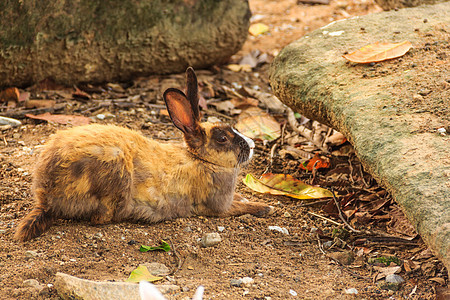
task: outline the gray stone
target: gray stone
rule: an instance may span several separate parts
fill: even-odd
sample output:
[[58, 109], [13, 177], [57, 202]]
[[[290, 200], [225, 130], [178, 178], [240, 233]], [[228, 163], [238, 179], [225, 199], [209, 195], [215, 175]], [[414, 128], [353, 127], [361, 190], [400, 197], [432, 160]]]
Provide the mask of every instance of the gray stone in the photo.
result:
[[28, 258], [33, 258], [38, 256], [39, 254], [35, 251], [31, 250], [27, 250], [25, 253], [25, 257]]
[[268, 226], [268, 229], [273, 231], [277, 231], [286, 235], [289, 235], [289, 231], [284, 227], [276, 226]]
[[404, 283], [405, 281], [402, 277], [396, 274], [390, 274], [386, 276], [385, 280], [387, 283], [400, 284]]
[[11, 0], [10, 5], [2, 6], [0, 13], [0, 69], [0, 86], [18, 86], [27, 85], [50, 77], [64, 84], [73, 84], [79, 82], [108, 82], [129, 80], [138, 76], [158, 73], [163, 74], [182, 72], [190, 65], [197, 69], [227, 62], [229, 58], [241, 48], [247, 37], [251, 13], [247, 1], [237, 0], [221, 0], [157, 1], [151, 0], [127, 1], [117, 9], [112, 5], [104, 5], [103, 1], [85, 1], [45, 0], [39, 1], [45, 9], [35, 5], [22, 5], [22, 0]]
[[0, 116], [0, 125], [10, 125], [12, 127], [16, 127], [22, 125], [21, 121], [11, 118]]
[[204, 234], [201, 240], [201, 245], [204, 247], [209, 247], [214, 246], [220, 243], [222, 239], [219, 233], [214, 232], [212, 233], [208, 233]]
[[22, 286], [25, 287], [30, 287], [38, 289], [41, 289], [42, 287], [40, 283], [37, 280], [33, 279], [27, 279], [23, 281]]
[[230, 281], [230, 285], [235, 287], [239, 287], [241, 286], [243, 282], [242, 279], [231, 279]]
[[[362, 73], [369, 72], [368, 67], [346, 62], [342, 55], [378, 41], [400, 42], [407, 40], [416, 46], [424, 42], [424, 33], [436, 31], [439, 27], [450, 23], [450, 2], [379, 13], [335, 22], [315, 31], [284, 48], [271, 64], [270, 80], [274, 93], [284, 103], [300, 114], [328, 125], [343, 133], [354, 146], [365, 169], [388, 189], [427, 244], [450, 271], [450, 193], [449, 178], [450, 150], [448, 137], [432, 132], [421, 131], [420, 126], [425, 122], [440, 129], [442, 121], [426, 111], [415, 112], [397, 104], [405, 102], [397, 96], [395, 86], [417, 92], [415, 83], [428, 76], [434, 76], [438, 81], [442, 75], [437, 72], [432, 73], [429, 69], [414, 68], [407, 72], [393, 72], [374, 77], [364, 78]], [[402, 60], [414, 57], [414, 53], [408, 53]], [[339, 35], [329, 35], [337, 32], [343, 32]], [[425, 97], [431, 97], [434, 92]]]
[[[62, 273], [56, 273], [55, 288], [59, 296], [64, 300], [78, 299], [89, 300], [120, 300], [124, 299], [135, 300], [140, 300], [139, 293], [139, 285], [135, 283], [121, 282], [101, 282], [82, 279]], [[180, 290], [180, 287], [175, 285], [155, 285], [162, 294], [172, 293]]]
[[242, 284], [247, 287], [249, 287], [253, 284], [254, 280], [253, 278], [249, 277], [243, 277], [242, 280]]
[[354, 295], [358, 294], [358, 292], [356, 288], [350, 288], [345, 290], [345, 294], [356, 294]]

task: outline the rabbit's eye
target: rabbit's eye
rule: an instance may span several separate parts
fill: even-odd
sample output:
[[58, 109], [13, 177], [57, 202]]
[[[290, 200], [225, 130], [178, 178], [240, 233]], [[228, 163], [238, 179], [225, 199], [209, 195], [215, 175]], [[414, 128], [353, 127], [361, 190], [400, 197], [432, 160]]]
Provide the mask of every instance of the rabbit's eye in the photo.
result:
[[216, 142], [223, 144], [227, 142], [228, 142], [228, 137], [225, 135], [222, 135], [218, 136], [216, 140], [218, 141]]

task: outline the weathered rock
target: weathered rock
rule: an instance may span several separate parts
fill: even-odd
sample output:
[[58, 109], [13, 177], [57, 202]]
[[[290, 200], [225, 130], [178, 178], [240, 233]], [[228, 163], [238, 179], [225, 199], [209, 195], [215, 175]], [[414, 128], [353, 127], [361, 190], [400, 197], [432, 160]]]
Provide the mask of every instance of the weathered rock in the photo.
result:
[[11, 118], [0, 116], [0, 125], [10, 125], [12, 127], [16, 127], [21, 125], [22, 124], [21, 121]]
[[[398, 99], [397, 87], [415, 91], [413, 84], [420, 81], [426, 75], [441, 78], [443, 72], [427, 69], [412, 68], [407, 72], [393, 72], [365, 79], [361, 74], [371, 66], [348, 63], [341, 57], [344, 53], [378, 41], [411, 41], [413, 45], [424, 44], [425, 35], [434, 31], [437, 39], [448, 40], [450, 19], [450, 2], [432, 5], [374, 14], [333, 23], [312, 33], [289, 45], [274, 59], [270, 72], [271, 85], [278, 98], [294, 110], [308, 117], [329, 125], [343, 133], [354, 146], [366, 169], [389, 190], [428, 245], [450, 271], [450, 144], [449, 137], [425, 130], [417, 130], [424, 124], [436, 124], [436, 128], [443, 127], [440, 119], [425, 110], [412, 111], [406, 107], [398, 106], [406, 99]], [[442, 109], [450, 107], [448, 95], [443, 97]]]
[[[121, 299], [139, 300], [139, 285], [135, 283], [121, 282], [101, 282], [82, 279], [62, 273], [56, 273], [55, 287], [59, 296], [63, 299], [73, 299], [94, 300], [92, 299], [101, 300], [103, 299], [108, 300], [123, 300]], [[171, 293], [179, 290], [180, 288], [175, 285], [155, 285], [162, 294]]]
[[25, 287], [29, 287], [40, 290], [44, 287], [37, 281], [38, 280], [33, 279], [27, 279], [23, 281], [22, 286]]
[[239, 287], [241, 286], [243, 282], [241, 278], [237, 279], [231, 279], [230, 281], [230, 285], [235, 287]]
[[247, 38], [250, 14], [248, 1], [236, 0], [192, 0], [188, 1], [180, 0], [160, 1], [162, 0], [121, 1], [113, 5], [107, 5], [101, 0], [86, 1], [44, 0], [27, 0], [0, 1], [0, 86], [23, 86], [49, 78], [64, 84], [71, 84], [79, 82], [103, 82], [127, 80], [140, 75], [182, 72], [190, 65], [196, 69], [222, 63], [239, 50]]
[[211, 247], [216, 245], [220, 243], [222, 239], [219, 233], [214, 232], [212, 233], [208, 233], [204, 234], [201, 240], [201, 245], [204, 247]]

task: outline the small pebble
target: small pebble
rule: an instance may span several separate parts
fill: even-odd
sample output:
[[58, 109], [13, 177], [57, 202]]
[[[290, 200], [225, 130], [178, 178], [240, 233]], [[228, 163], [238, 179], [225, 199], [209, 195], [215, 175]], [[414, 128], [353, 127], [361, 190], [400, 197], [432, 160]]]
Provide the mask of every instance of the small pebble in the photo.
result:
[[287, 229], [283, 227], [275, 226], [269, 226], [268, 229], [273, 231], [277, 231], [287, 235], [289, 235], [289, 233]]
[[29, 250], [25, 252], [25, 257], [32, 258], [38, 256], [38, 253], [37, 252], [32, 250]]
[[443, 135], [447, 134], [446, 133], [446, 129], [442, 127], [443, 128], [439, 128], [437, 129], [438, 133], [442, 134]]
[[313, 227], [310, 229], [310, 233], [313, 234], [317, 232], [319, 230], [317, 229], [319, 228]]
[[387, 283], [391, 283], [399, 285], [406, 281], [400, 276], [396, 274], [389, 274], [391, 275], [387, 275], [385, 280]]
[[250, 277], [243, 277], [242, 280], [242, 284], [247, 287], [250, 287], [253, 283], [254, 281], [255, 280]]
[[289, 294], [295, 297], [298, 295], [297, 292], [292, 289], [290, 289], [289, 292]]
[[414, 94], [413, 96], [413, 100], [416, 101], [422, 101], [423, 100], [423, 96], [422, 96], [419, 94]]
[[214, 232], [212, 233], [208, 233], [204, 234], [201, 240], [201, 245], [204, 247], [209, 247], [214, 246], [220, 243], [222, 239], [219, 233]]
[[34, 279], [26, 279], [28, 280], [24, 280], [22, 284], [24, 287], [28, 287], [39, 288], [41, 287], [40, 283], [38, 281]]
[[417, 93], [422, 96], [426, 96], [432, 92], [430, 89], [428, 89], [424, 88], [426, 89], [422, 89]]
[[345, 292], [347, 294], [356, 294], [354, 295], [358, 294], [358, 292], [356, 288], [348, 288], [350, 289], [346, 289]]
[[97, 113], [96, 118], [100, 120], [104, 120], [105, 119], [105, 115], [103, 114], [98, 114]]
[[326, 249], [329, 249], [334, 243], [334, 241], [328, 241], [323, 243], [323, 247]]
[[293, 216], [288, 212], [284, 212], [284, 217], [289, 218]]
[[235, 287], [239, 287], [241, 286], [243, 282], [242, 279], [231, 279], [230, 281], [230, 285]]
[[0, 116], [0, 125], [10, 125], [12, 127], [16, 127], [22, 125], [21, 121], [11, 118]]
[[182, 287], [182, 291], [185, 292], [191, 291], [190, 290], [190, 288], [188, 287]]
[[219, 232], [223, 232], [225, 229], [225, 227], [221, 226], [219, 226], [217, 227]]

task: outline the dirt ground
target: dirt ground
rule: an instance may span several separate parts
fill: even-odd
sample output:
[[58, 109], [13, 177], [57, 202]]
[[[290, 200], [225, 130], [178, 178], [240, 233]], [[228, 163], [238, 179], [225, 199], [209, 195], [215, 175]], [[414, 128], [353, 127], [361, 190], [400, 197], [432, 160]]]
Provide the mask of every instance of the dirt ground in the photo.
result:
[[[223, 219], [200, 217], [174, 220], [152, 225], [124, 223], [95, 226], [83, 221], [58, 220], [50, 230], [37, 239], [21, 244], [12, 239], [16, 225], [32, 206], [31, 184], [34, 162], [43, 144], [52, 133], [70, 126], [22, 118], [23, 126], [2, 131], [0, 145], [0, 299], [58, 299], [54, 284], [56, 272], [61, 272], [90, 280], [124, 281], [139, 264], [157, 262], [167, 266], [172, 273], [156, 284], [172, 283], [179, 286], [181, 290], [166, 296], [171, 299], [189, 299], [200, 284], [205, 287], [205, 299], [425, 299], [439, 299], [448, 283], [447, 271], [414, 233], [389, 195], [363, 170], [356, 157], [349, 155], [328, 155], [332, 169], [309, 172], [299, 169], [300, 162], [292, 157], [271, 153], [274, 143], [256, 141], [256, 153], [251, 163], [241, 171], [240, 180], [249, 172], [259, 177], [264, 171], [289, 174], [308, 182], [335, 189], [351, 209], [345, 211], [352, 225], [363, 232], [338, 235], [342, 228], [333, 222], [343, 223], [330, 206], [333, 200], [302, 201], [282, 196], [261, 195], [253, 192], [240, 181], [237, 190], [250, 200], [267, 203], [275, 207], [275, 213], [267, 218], [258, 218], [248, 215]], [[268, 24], [270, 32], [258, 37], [250, 36], [242, 50], [231, 59], [233, 63], [255, 50], [268, 54], [267, 60], [248, 73], [234, 72], [223, 66], [197, 71], [205, 99], [211, 87], [216, 98], [225, 98], [223, 88], [251, 87], [270, 92], [267, 76], [268, 63], [285, 45], [307, 33], [334, 20], [381, 11], [372, 1], [347, 0], [333, 1], [328, 5], [307, 5], [288, 0], [250, 0], [254, 21]], [[67, 97], [74, 90], [45, 82], [27, 89], [31, 94], [30, 99], [51, 99], [65, 106], [54, 113], [74, 114], [91, 117], [97, 123], [113, 123], [139, 130], [146, 136], [166, 142], [179, 142], [180, 135], [163, 112], [161, 94], [168, 87], [184, 87], [184, 74], [138, 78], [131, 82], [79, 87], [90, 97]], [[400, 275], [407, 281], [396, 291], [382, 288], [374, 279], [379, 272], [380, 263], [369, 263], [372, 258], [393, 257], [400, 259], [389, 266], [401, 265]], [[200, 246], [199, 239], [209, 232], [219, 232], [223, 240], [218, 245], [206, 248]], [[173, 247], [170, 252], [139, 252], [140, 245], [157, 246], [163, 239]], [[234, 122], [230, 116], [210, 108], [203, 114]], [[254, 281], [251, 285], [231, 286], [231, 280], [250, 276]], [[24, 286], [25, 279], [35, 279], [41, 284], [40, 288]], [[278, 225], [287, 229], [288, 235], [267, 228]], [[440, 54], [439, 44], [430, 44], [427, 49]], [[448, 89], [448, 84], [433, 84], [433, 90]], [[275, 115], [280, 124], [287, 124], [286, 115]], [[356, 287], [358, 295], [348, 295], [345, 290]], [[294, 136], [292, 130], [286, 125], [284, 134]], [[315, 149], [302, 141], [302, 150]], [[384, 67], [374, 68], [374, 73], [387, 71]], [[439, 115], [446, 123], [448, 110]], [[417, 85], [427, 87], [426, 81]], [[105, 119], [96, 118], [101, 113]], [[419, 96], [414, 101], [423, 101]], [[0, 113], [7, 110], [2, 106]]]

